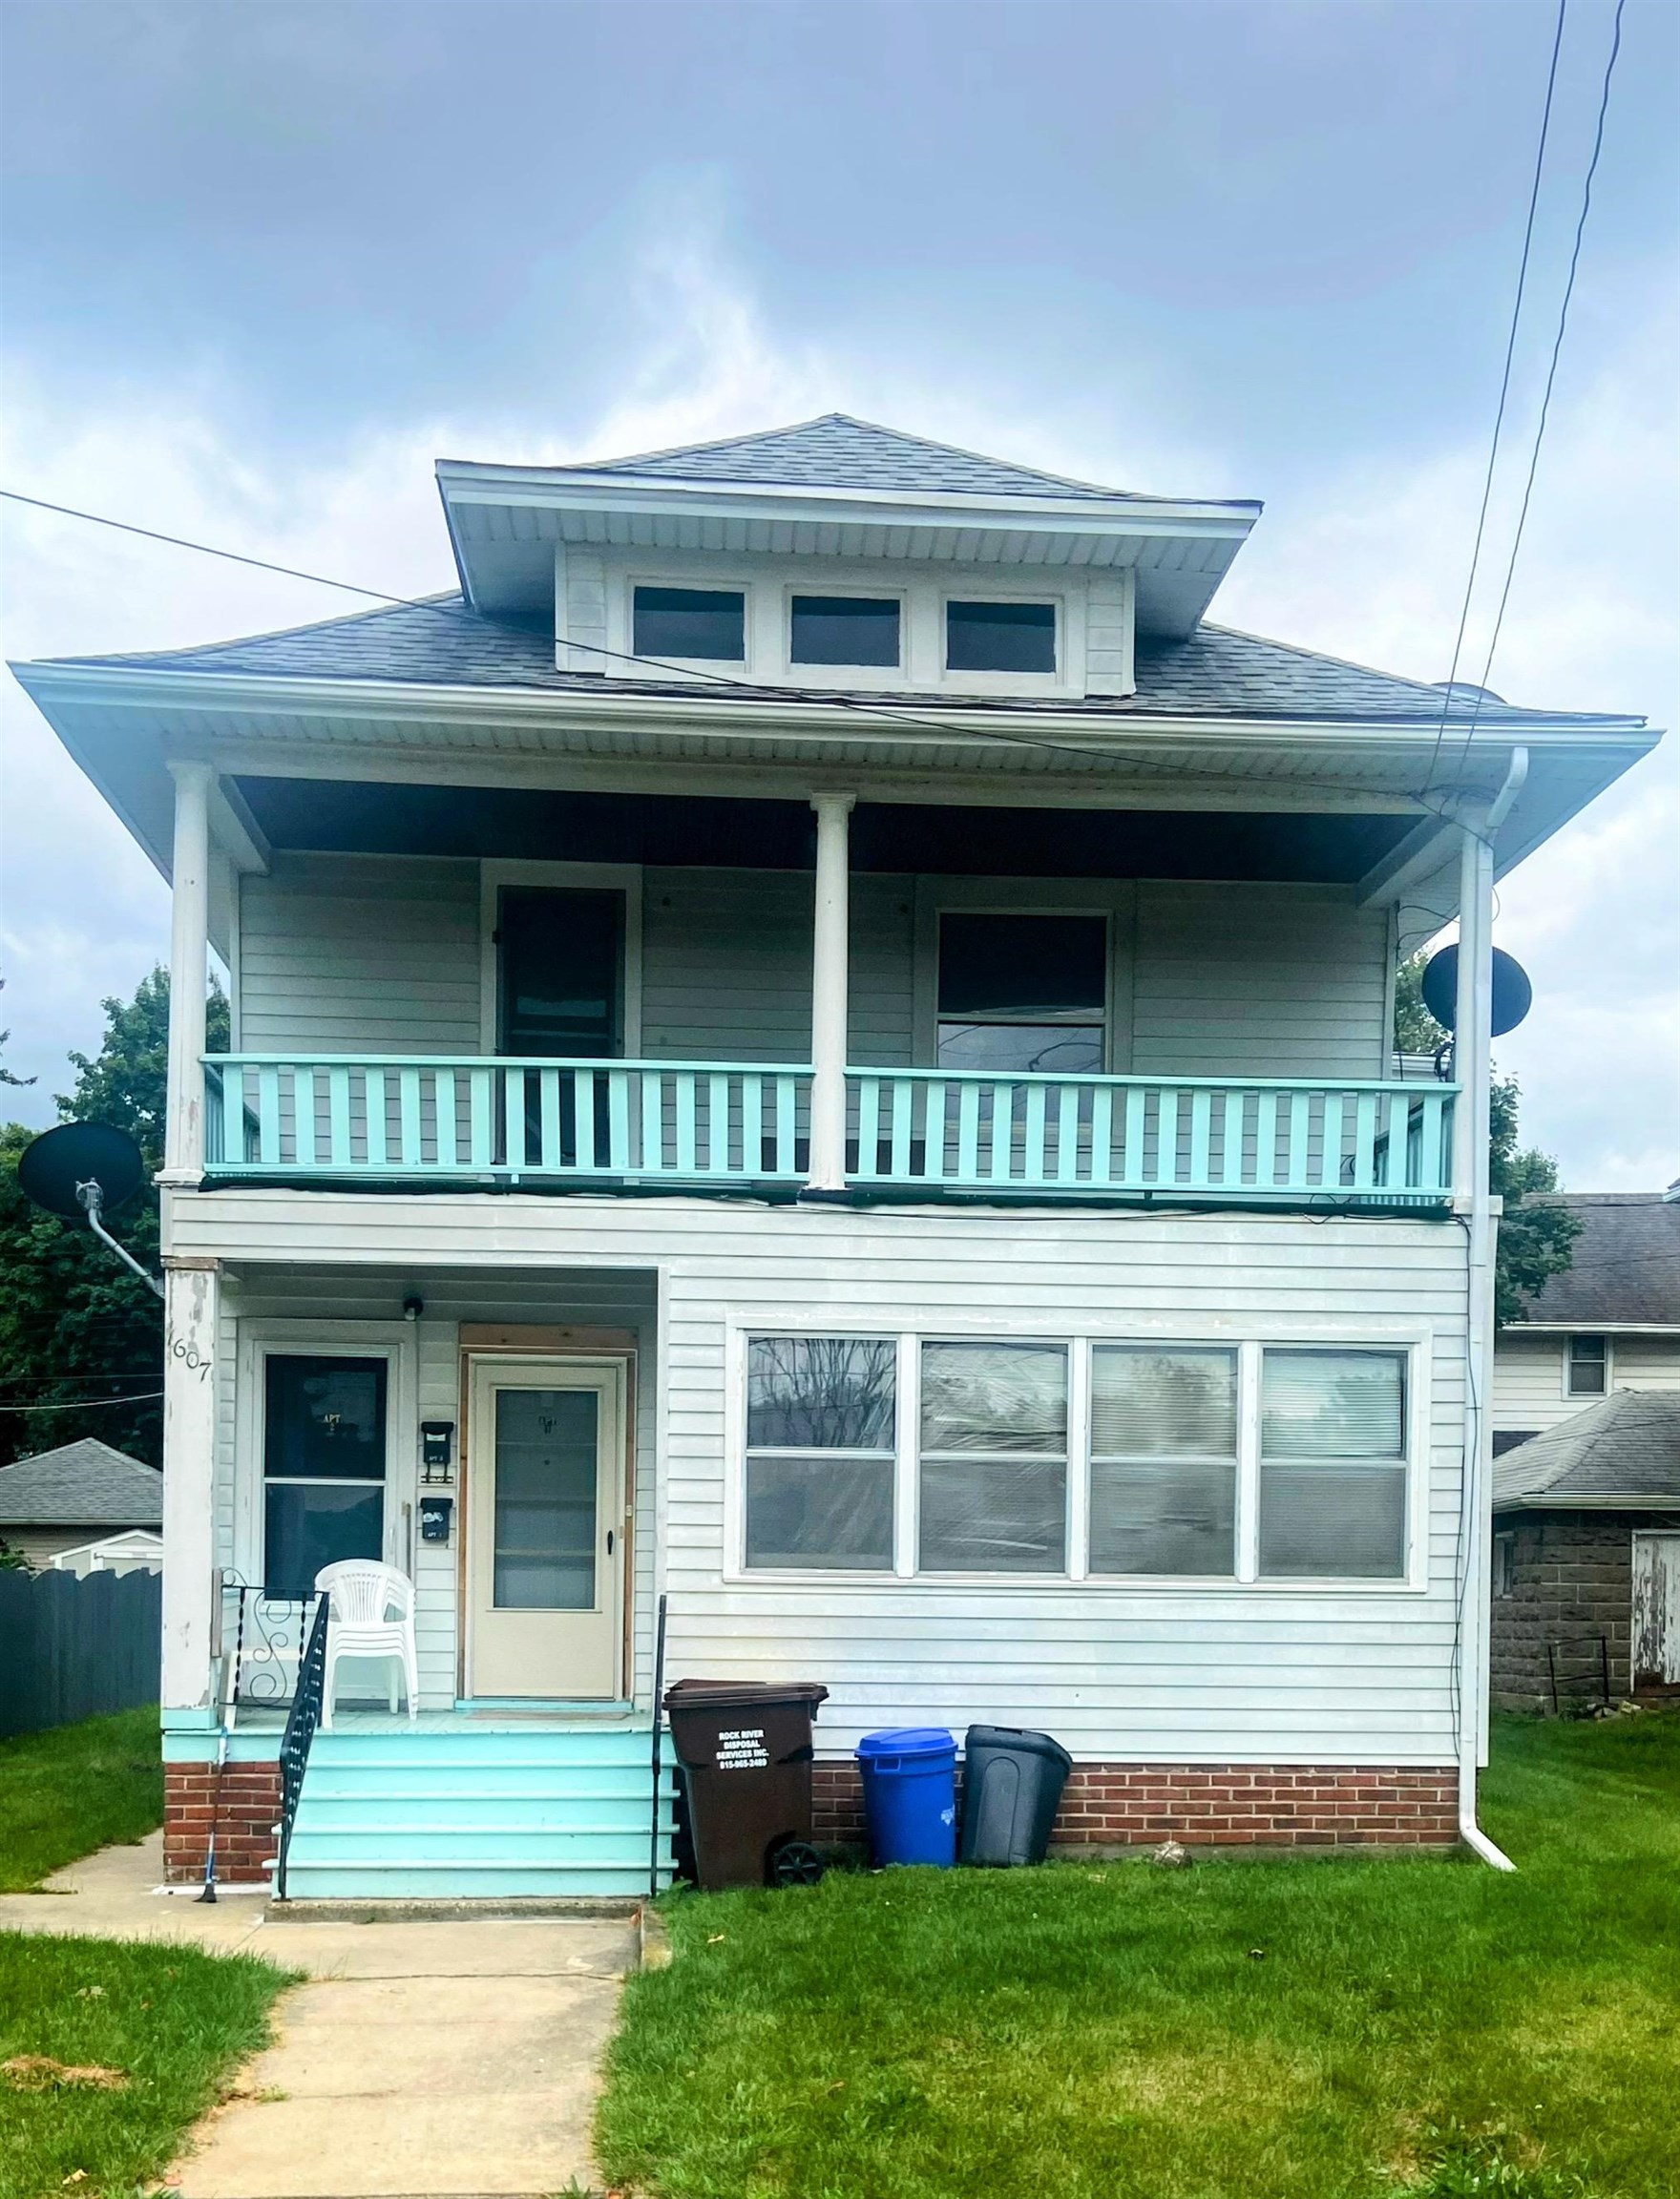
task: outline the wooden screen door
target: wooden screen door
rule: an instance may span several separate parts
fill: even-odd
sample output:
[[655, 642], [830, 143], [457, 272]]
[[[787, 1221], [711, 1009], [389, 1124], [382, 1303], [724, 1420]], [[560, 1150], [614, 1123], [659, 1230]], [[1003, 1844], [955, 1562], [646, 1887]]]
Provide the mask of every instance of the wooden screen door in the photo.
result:
[[623, 1518], [626, 1362], [510, 1355], [471, 1360], [467, 1577], [469, 1696], [611, 1701], [619, 1695], [623, 1601]]
[[1680, 1533], [1634, 1532], [1632, 1539], [1632, 1683], [1671, 1686], [1680, 1684]]

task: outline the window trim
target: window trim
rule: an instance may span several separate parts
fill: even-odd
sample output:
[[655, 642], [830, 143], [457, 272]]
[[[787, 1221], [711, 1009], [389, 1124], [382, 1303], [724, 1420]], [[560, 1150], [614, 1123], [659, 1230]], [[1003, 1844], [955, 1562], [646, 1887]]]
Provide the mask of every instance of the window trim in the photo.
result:
[[[1076, 651], [1073, 610], [1077, 593], [1064, 585], [1037, 589], [994, 580], [943, 581], [936, 594], [936, 673], [939, 685], [955, 692], [1030, 696], [1060, 695], [1073, 692], [1072, 665], [1084, 660], [1084, 638], [1082, 625]], [[1051, 605], [1055, 616], [1055, 665], [1049, 673], [1001, 670], [952, 669], [949, 665], [949, 605], [955, 602]]]
[[[1265, 1599], [1422, 1596], [1429, 1594], [1434, 1331], [1426, 1326], [1379, 1322], [1302, 1324], [1273, 1330], [1250, 1323], [1214, 1325], [1052, 1325], [992, 1316], [895, 1330], [892, 1319], [796, 1318], [768, 1308], [729, 1313], [725, 1331], [724, 1470], [723, 1578], [727, 1585], [783, 1590], [797, 1585], [880, 1587], [891, 1581], [915, 1592], [976, 1588], [1040, 1596], [1069, 1587], [1135, 1599], [1251, 1595]], [[745, 1549], [746, 1339], [757, 1334], [881, 1338], [896, 1333], [898, 1348], [893, 1572], [813, 1568], [746, 1568]], [[919, 1506], [920, 1348], [924, 1342], [981, 1342], [1056, 1345], [1069, 1351], [1066, 1564], [1064, 1572], [918, 1573]], [[1092, 1575], [1088, 1569], [1091, 1351], [1101, 1345], [1138, 1345], [1165, 1350], [1223, 1347], [1238, 1354], [1238, 1440], [1235, 1575]], [[1267, 1350], [1359, 1350], [1401, 1354], [1406, 1360], [1406, 1421], [1403, 1445], [1405, 1549], [1402, 1571], [1393, 1576], [1258, 1576], [1262, 1354]]]
[[[754, 590], [750, 581], [719, 575], [674, 576], [665, 574], [633, 571], [625, 575], [622, 608], [623, 630], [616, 646], [634, 662], [620, 664], [624, 675], [634, 678], [643, 666], [651, 678], [664, 676], [664, 667], [702, 678], [707, 675], [746, 678], [754, 657]], [[635, 647], [636, 594], [641, 588], [669, 590], [691, 594], [739, 595], [742, 598], [743, 656], [738, 659], [680, 657], [663, 655], [641, 657]]]
[[1496, 1530], [1492, 1537], [1492, 1560], [1490, 1578], [1490, 1598], [1494, 1602], [1514, 1600], [1516, 1593], [1517, 1531], [1513, 1529]]
[[1102, 1074], [1124, 1074], [1130, 1068], [1132, 1052], [1132, 1003], [1137, 895], [1133, 882], [936, 877], [916, 880], [914, 921], [912, 1038], [914, 1066], [938, 1068], [938, 959], [941, 918], [946, 914], [1087, 915], [1107, 921], [1107, 972]]
[[[875, 687], [903, 692], [910, 683], [913, 607], [910, 589], [886, 581], [872, 585], [863, 579], [826, 583], [819, 575], [812, 577], [787, 579], [780, 593], [779, 615], [780, 673], [791, 684], [834, 688]], [[795, 597], [845, 597], [859, 600], [894, 602], [898, 609], [898, 660], [892, 666], [809, 663], [792, 659], [792, 607]]]
[[291, 1319], [241, 1320], [235, 1377], [237, 1385], [233, 1485], [232, 1564], [245, 1580], [260, 1584], [265, 1580], [265, 1496], [264, 1449], [267, 1359], [272, 1356], [304, 1357], [384, 1358], [387, 1362], [385, 1504], [382, 1559], [415, 1580], [418, 1550], [415, 1519], [418, 1435], [417, 1324], [361, 1320], [326, 1321]]
[[[882, 1579], [891, 1578], [898, 1560], [898, 1463], [902, 1433], [902, 1339], [886, 1324], [867, 1330], [836, 1326], [819, 1329], [793, 1325], [778, 1330], [758, 1324], [741, 1330], [740, 1442], [730, 1450], [740, 1455], [739, 1492], [741, 1521], [739, 1559], [742, 1572], [754, 1580], [766, 1577]], [[749, 1438], [747, 1386], [751, 1342], [773, 1335], [804, 1340], [829, 1339], [881, 1343], [893, 1347], [893, 1438], [889, 1448], [871, 1451], [849, 1447], [751, 1445]], [[746, 1547], [747, 1475], [754, 1458], [807, 1458], [819, 1452], [823, 1456], [856, 1462], [886, 1462], [892, 1475], [890, 1508], [892, 1513], [891, 1548], [887, 1566], [755, 1566], [750, 1563]]]
[[[1572, 1330], [1564, 1337], [1562, 1358], [1562, 1394], [1567, 1402], [1602, 1401], [1609, 1396], [1613, 1389], [1613, 1365], [1614, 1340], [1608, 1332], [1596, 1330]], [[1577, 1342], [1591, 1338], [1602, 1345], [1603, 1385], [1598, 1389], [1579, 1390], [1574, 1387], [1574, 1351]]]
[[640, 1058], [642, 1040], [642, 956], [643, 874], [642, 866], [535, 859], [482, 858], [479, 863], [479, 928], [480, 1052], [488, 1057], [497, 1057], [501, 984], [500, 953], [495, 938], [502, 888], [556, 890], [618, 890], [624, 895], [623, 962], [623, 1060]]

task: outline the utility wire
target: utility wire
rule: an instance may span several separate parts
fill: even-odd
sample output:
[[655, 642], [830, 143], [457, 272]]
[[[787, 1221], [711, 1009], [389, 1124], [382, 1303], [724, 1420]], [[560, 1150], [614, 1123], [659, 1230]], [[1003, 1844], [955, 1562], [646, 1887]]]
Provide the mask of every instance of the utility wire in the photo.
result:
[[[643, 670], [664, 671], [750, 696], [839, 708], [871, 721], [934, 732], [949, 741], [955, 732], [981, 741], [1120, 764], [1125, 772], [1160, 772], [1176, 779], [1183, 776], [1176, 764], [1135, 755], [1117, 759], [1109, 749], [1052, 740], [1024, 732], [1007, 733], [969, 722], [961, 726], [832, 690], [810, 694], [793, 690], [776, 690], [729, 675], [567, 639], [564, 646]], [[349, 594], [390, 608], [426, 611], [451, 619], [472, 608], [461, 597], [414, 597], [396, 595], [153, 530], [0, 487], [0, 499]], [[1203, 783], [1228, 784], [1252, 793], [1253, 778], [1234, 773], [1202, 772]], [[1347, 723], [1351, 714], [1306, 711], [1294, 715], [1311, 722]], [[1140, 718], [1114, 720], [1121, 726], [1147, 723]], [[1423, 801], [1426, 786], [1412, 797]], [[1375, 722], [1387, 725], [1396, 722], [1386, 718]]]
[[68, 1400], [55, 1403], [17, 1404], [0, 1403], [0, 1412], [25, 1414], [54, 1412], [79, 1412], [112, 1406], [130, 1405], [160, 1398], [165, 1394], [161, 1389], [153, 1392], [114, 1398], [83, 1400]]
[[1611, 83], [1620, 49], [1625, 0], [1617, 0], [1612, 39], [1603, 80], [1591, 153], [1584, 182], [1582, 201], [1522, 501], [1498, 609], [1459, 764], [1456, 784], [1460, 783], [1476, 735], [1482, 695], [1491, 669], [1508, 602], [1530, 504], [1581, 257], [1584, 236], [1590, 209], [1593, 184], [1603, 148]]
[[1515, 350], [1526, 282], [1566, 10], [1567, 0], [1559, 0], [1542, 117], [1502, 379], [1470, 563], [1439, 722], [1424, 783], [1425, 792], [1431, 787], [1446, 732], [1480, 556], [1512, 374]]

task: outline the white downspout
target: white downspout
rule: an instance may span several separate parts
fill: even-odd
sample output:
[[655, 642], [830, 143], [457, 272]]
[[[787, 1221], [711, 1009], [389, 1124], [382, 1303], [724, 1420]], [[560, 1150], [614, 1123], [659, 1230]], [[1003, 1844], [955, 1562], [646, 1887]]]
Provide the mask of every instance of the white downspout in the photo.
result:
[[1466, 1525], [1459, 1683], [1459, 1832], [1467, 1849], [1492, 1867], [1509, 1873], [1517, 1868], [1477, 1824], [1477, 1785], [1481, 1756], [1487, 1685], [1488, 1556], [1491, 1528], [1491, 1401], [1495, 1242], [1489, 1179], [1492, 955], [1493, 831], [1509, 808], [1527, 773], [1527, 750], [1514, 750], [1504, 783], [1488, 808], [1466, 813], [1460, 821], [1460, 933], [1456, 1013], [1455, 1076], [1460, 1087], [1456, 1115], [1454, 1179], [1457, 1209], [1467, 1225], [1467, 1315], [1463, 1452]]

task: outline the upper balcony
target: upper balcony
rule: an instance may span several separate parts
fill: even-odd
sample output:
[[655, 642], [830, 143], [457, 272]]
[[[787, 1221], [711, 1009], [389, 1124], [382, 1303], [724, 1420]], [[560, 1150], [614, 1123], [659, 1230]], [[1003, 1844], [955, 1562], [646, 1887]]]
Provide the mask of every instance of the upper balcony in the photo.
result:
[[[224, 1056], [206, 1059], [206, 1176], [212, 1182], [329, 1186], [726, 1191], [783, 1196], [813, 1189], [812, 1068], [808, 1066], [666, 1061]], [[1048, 1201], [1115, 1199], [1208, 1204], [1427, 1207], [1450, 1199], [1454, 1087], [1449, 1084], [852, 1069], [845, 1073], [844, 1153], [838, 1182], [814, 1186], [830, 1196]]]

